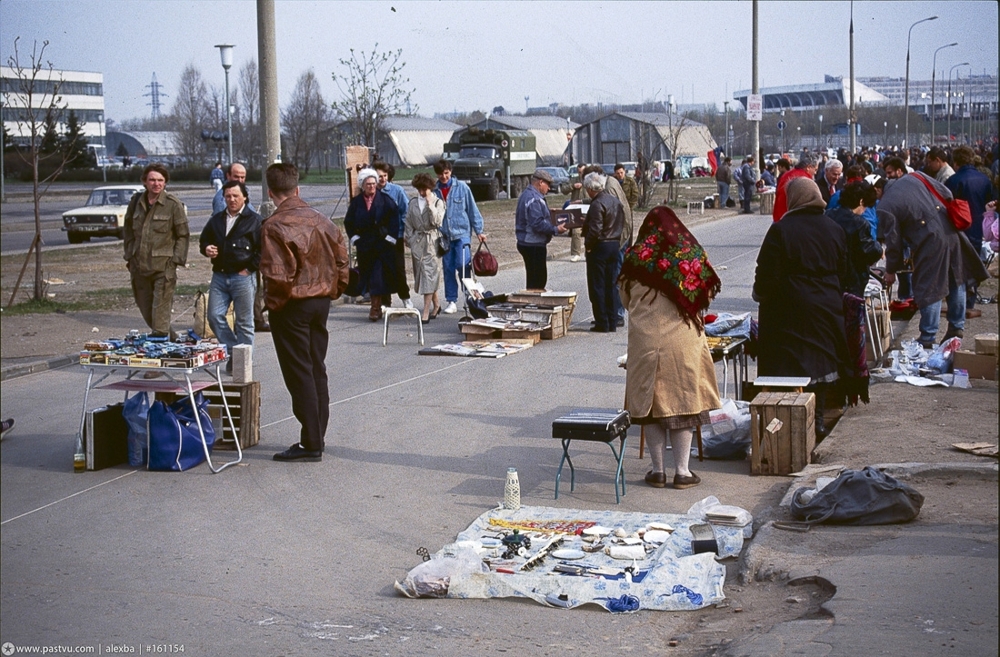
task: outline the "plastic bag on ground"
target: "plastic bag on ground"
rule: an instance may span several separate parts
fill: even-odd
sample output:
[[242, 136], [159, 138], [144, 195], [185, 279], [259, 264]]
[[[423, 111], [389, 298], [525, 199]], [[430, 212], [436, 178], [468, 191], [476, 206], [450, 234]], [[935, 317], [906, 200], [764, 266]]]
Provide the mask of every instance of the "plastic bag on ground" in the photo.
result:
[[713, 517], [722, 516], [730, 516], [734, 521], [723, 523], [738, 526], [745, 526], [751, 524], [753, 520], [752, 514], [743, 508], [731, 505], [722, 505], [716, 496], [709, 496], [693, 504], [685, 515], [707, 521], [712, 522], [712, 518], [707, 517], [711, 514]]
[[952, 371], [953, 353], [961, 348], [961, 339], [957, 337], [953, 337], [934, 347], [932, 353], [928, 356], [926, 364], [929, 369], [936, 373], [947, 373]]
[[[738, 460], [745, 459], [751, 444], [751, 416], [748, 401], [724, 399], [722, 408], [710, 412], [710, 423], [702, 426], [702, 440], [704, 456], [715, 459]], [[697, 445], [693, 442], [692, 453], [697, 453]]]
[[465, 576], [486, 571], [486, 567], [478, 553], [473, 548], [452, 546], [445, 548], [433, 558], [411, 569], [402, 583], [396, 581], [395, 588], [404, 595], [411, 598], [424, 597], [446, 598], [452, 577]]

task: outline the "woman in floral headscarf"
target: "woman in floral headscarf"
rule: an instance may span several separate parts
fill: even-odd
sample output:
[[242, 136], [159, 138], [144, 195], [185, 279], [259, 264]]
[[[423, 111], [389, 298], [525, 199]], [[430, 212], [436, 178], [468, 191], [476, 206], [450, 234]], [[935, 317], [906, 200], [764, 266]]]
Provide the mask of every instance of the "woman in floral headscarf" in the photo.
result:
[[721, 284], [702, 248], [670, 208], [659, 206], [650, 211], [639, 230], [635, 244], [626, 251], [619, 281], [621, 298], [629, 317], [625, 404], [634, 422], [643, 426], [653, 468], [644, 479], [651, 487], [666, 488], [664, 464], [666, 445], [671, 444], [675, 465], [673, 487], [677, 490], [697, 486], [701, 479], [688, 468], [694, 426], [708, 423], [709, 410], [721, 408], [713, 361], [704, 334], [701, 314], [720, 290]]

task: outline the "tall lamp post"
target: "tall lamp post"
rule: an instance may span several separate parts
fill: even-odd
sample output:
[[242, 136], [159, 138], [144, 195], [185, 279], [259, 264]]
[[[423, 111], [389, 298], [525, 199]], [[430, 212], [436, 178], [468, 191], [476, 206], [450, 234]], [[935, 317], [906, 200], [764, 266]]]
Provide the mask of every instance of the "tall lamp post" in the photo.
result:
[[887, 121], [884, 121], [884, 128], [885, 132], [884, 145], [888, 147], [888, 127], [887, 129], [888, 124]]
[[947, 106], [948, 114], [947, 121], [948, 143], [951, 144], [951, 124], [952, 106], [951, 102], [952, 94], [951, 86], [952, 74], [955, 68], [962, 66], [969, 65], [969, 62], [957, 64], [952, 66], [949, 72], [948, 89], [948, 102]]
[[232, 118], [230, 98], [229, 72], [233, 62], [232, 50], [234, 46], [230, 44], [220, 44], [215, 46], [220, 50], [221, 63], [225, 72], [225, 103], [227, 123], [228, 157], [228, 163], [232, 166], [233, 160]]
[[934, 51], [932, 77], [931, 108], [931, 115], [932, 133], [931, 146], [935, 145], [935, 121], [936, 115], [935, 92], [936, 60], [937, 54], [940, 50], [959, 45], [955, 42], [939, 47]]
[[372, 113], [372, 125], [371, 146], [373, 159], [377, 149], [376, 146], [376, 135], [377, 117], [377, 113]]
[[818, 148], [823, 148], [822, 133], [823, 117], [822, 113], [818, 115], [819, 127], [819, 141]]
[[724, 101], [725, 115], [726, 128], [725, 137], [726, 151], [726, 155], [731, 157], [729, 138], [729, 101]]
[[106, 172], [107, 162], [106, 145], [104, 125], [105, 118], [103, 112], [97, 115], [99, 131], [101, 141], [102, 151], [104, 152], [103, 157], [100, 161], [101, 162], [102, 178], [103, 182], [107, 182]]
[[906, 70], [904, 98], [905, 105], [904, 124], [904, 135], [903, 148], [909, 148], [908, 132], [909, 110], [909, 81], [910, 59], [910, 39], [913, 27], [923, 22], [935, 20], [938, 18], [936, 15], [931, 17], [917, 21], [910, 26], [908, 33], [906, 61]]

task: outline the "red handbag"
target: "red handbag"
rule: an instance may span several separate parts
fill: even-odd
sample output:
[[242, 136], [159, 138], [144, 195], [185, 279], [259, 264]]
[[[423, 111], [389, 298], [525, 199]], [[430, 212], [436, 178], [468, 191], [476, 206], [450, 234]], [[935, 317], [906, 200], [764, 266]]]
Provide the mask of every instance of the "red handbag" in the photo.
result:
[[485, 277], [495, 276], [498, 271], [498, 261], [490, 252], [485, 242], [480, 242], [479, 247], [472, 260], [473, 270], [476, 276]]
[[972, 223], [972, 219], [970, 207], [967, 201], [960, 199], [954, 199], [950, 201], [943, 198], [925, 178], [921, 176], [917, 176], [935, 198], [945, 206], [949, 219], [957, 231], [964, 231], [971, 227]]

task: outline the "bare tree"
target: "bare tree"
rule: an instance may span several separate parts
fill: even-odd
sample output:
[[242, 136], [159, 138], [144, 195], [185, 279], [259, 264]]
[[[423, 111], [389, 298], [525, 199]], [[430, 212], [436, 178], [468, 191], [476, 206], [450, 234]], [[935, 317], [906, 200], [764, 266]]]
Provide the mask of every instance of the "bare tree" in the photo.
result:
[[234, 123], [234, 132], [239, 135], [238, 139], [234, 136], [235, 142], [234, 147], [238, 146], [238, 157], [252, 166], [262, 163], [263, 145], [263, 136], [261, 126], [259, 105], [260, 101], [259, 78], [259, 72], [256, 60], [251, 57], [240, 69], [238, 73], [238, 93], [232, 95], [237, 99], [237, 114], [239, 121]]
[[352, 48], [350, 58], [339, 60], [347, 73], [333, 73], [333, 78], [342, 96], [341, 100], [333, 102], [332, 108], [337, 118], [350, 123], [353, 138], [374, 148], [377, 144], [379, 134], [384, 133], [382, 126], [387, 116], [400, 114], [411, 115], [417, 112], [418, 108], [410, 103], [413, 89], [409, 88], [410, 80], [402, 74], [406, 63], [401, 61], [402, 49], [381, 53], [376, 42], [371, 53], [356, 53]]
[[[16, 149], [17, 155], [32, 168], [32, 191], [35, 226], [35, 234], [8, 304], [12, 305], [33, 251], [35, 258], [33, 298], [37, 302], [44, 298], [42, 267], [42, 247], [40, 202], [50, 185], [61, 173], [67, 164], [67, 155], [58, 146], [58, 136], [55, 132], [55, 125], [65, 109], [60, 93], [63, 80], [55, 76], [53, 64], [45, 59], [44, 53], [50, 42], [43, 41], [41, 47], [35, 41], [27, 62], [22, 62], [19, 47], [19, 38], [15, 38], [13, 52], [6, 64], [13, 71], [12, 88], [5, 89], [6, 117], [13, 117], [21, 137], [27, 138], [26, 148]], [[57, 139], [56, 148], [42, 148], [45, 135]], [[50, 172], [41, 177], [40, 169], [43, 164]]]
[[308, 174], [314, 150], [320, 142], [321, 134], [328, 125], [329, 109], [322, 95], [314, 72], [311, 68], [299, 77], [290, 103], [281, 114], [282, 123], [287, 138], [291, 161], [302, 170], [304, 174]]
[[176, 135], [176, 145], [181, 154], [197, 162], [203, 162], [205, 147], [201, 136], [202, 130], [209, 128], [212, 121], [212, 110], [209, 104], [208, 88], [197, 68], [189, 64], [182, 72], [172, 111], [172, 121]]

